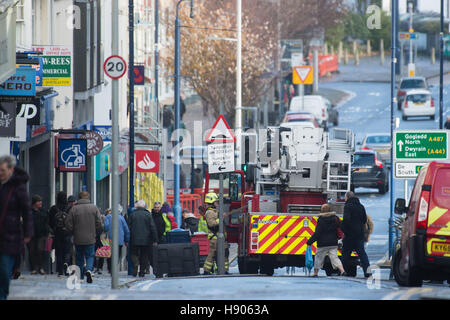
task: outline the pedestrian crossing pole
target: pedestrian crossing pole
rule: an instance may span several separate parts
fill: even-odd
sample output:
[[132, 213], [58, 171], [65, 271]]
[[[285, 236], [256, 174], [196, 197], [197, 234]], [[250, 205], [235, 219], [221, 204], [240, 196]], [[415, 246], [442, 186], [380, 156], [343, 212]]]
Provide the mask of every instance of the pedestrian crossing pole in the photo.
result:
[[223, 215], [224, 207], [223, 194], [224, 190], [223, 181], [224, 178], [222, 173], [219, 174], [219, 228], [217, 248], [217, 255], [218, 275], [225, 275], [225, 249], [224, 226]]

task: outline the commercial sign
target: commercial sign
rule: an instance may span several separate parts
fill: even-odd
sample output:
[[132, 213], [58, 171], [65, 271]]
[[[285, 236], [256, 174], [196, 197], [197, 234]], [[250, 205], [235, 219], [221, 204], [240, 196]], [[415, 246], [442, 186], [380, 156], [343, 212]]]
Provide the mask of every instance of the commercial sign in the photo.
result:
[[96, 180], [98, 181], [102, 180], [106, 177], [111, 173], [111, 161], [112, 161], [111, 157], [112, 149], [111, 145], [108, 145], [103, 148], [103, 150], [95, 157], [96, 161]]
[[99, 133], [102, 138], [104, 142], [108, 142], [112, 141], [112, 126], [95, 126], [94, 129], [97, 133]]
[[143, 65], [137, 65], [139, 66], [134, 66], [134, 71], [133, 69], [134, 77], [134, 84], [137, 85], [141, 85], [139, 86], [145, 85], [145, 66]]
[[36, 86], [42, 86], [43, 84], [43, 62], [42, 57], [35, 56], [31, 58], [33, 59], [28, 59], [26, 60], [22, 59], [17, 61], [16, 67], [27, 66], [31, 67], [32, 68], [36, 71]]
[[420, 171], [421, 168], [427, 164], [428, 163], [406, 162], [396, 162], [395, 165], [395, 177], [399, 179], [415, 179]]
[[58, 139], [58, 169], [63, 172], [85, 172], [87, 169], [87, 143], [86, 139]]
[[415, 131], [412, 130], [408, 131], [396, 131], [395, 134], [394, 144], [395, 144], [394, 160], [401, 160], [409, 162], [415, 161], [419, 161], [429, 162], [435, 160], [444, 160], [448, 159], [448, 132], [444, 130], [431, 130], [425, 131], [419, 130]]
[[43, 79], [42, 86], [72, 86], [72, 48], [65, 46], [34, 46], [33, 50], [43, 53], [41, 57], [43, 62]]
[[159, 173], [160, 156], [160, 152], [159, 151], [151, 150], [136, 150], [135, 153], [136, 168], [136, 172], [145, 173]]
[[120, 142], [118, 145], [119, 154], [118, 155], [119, 162], [118, 167], [119, 175], [123, 173], [127, 168], [128, 170], [129, 162], [129, 143], [127, 142]]
[[36, 105], [32, 104], [22, 104], [18, 103], [17, 106], [17, 117], [25, 119], [27, 123], [27, 125], [40, 125], [40, 110]]
[[94, 156], [98, 154], [103, 148], [103, 140], [101, 136], [101, 135], [94, 131], [88, 131], [83, 135], [81, 137], [82, 139], [86, 139], [87, 141], [87, 155], [90, 156]]
[[16, 104], [14, 103], [5, 103], [0, 102], [0, 137], [15, 137], [16, 133]]
[[29, 67], [21, 67], [16, 69], [16, 73], [9, 78], [4, 82], [0, 84], [0, 95], [9, 96], [35, 96], [36, 92], [36, 82], [35, 75], [36, 77], [36, 72], [33, 68]]
[[235, 152], [234, 147], [234, 143], [216, 143], [208, 145], [208, 171], [212, 174], [216, 173], [220, 173], [235, 172], [235, 165], [234, 156]]

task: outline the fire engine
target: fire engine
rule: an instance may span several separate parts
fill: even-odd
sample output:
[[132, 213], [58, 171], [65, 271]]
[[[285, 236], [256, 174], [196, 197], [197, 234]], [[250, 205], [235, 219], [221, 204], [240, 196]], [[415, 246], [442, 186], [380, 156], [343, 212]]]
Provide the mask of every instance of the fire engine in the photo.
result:
[[[274, 269], [289, 266], [301, 267], [305, 265], [306, 242], [314, 233], [321, 206], [326, 203], [330, 204], [340, 219], [342, 219], [345, 193], [350, 190], [351, 174], [351, 165], [355, 148], [352, 130], [335, 128], [329, 132], [325, 132], [323, 128], [311, 128], [296, 126], [294, 123], [268, 128], [263, 140], [256, 135], [246, 137], [247, 147], [261, 145], [253, 161], [247, 159], [241, 170], [225, 175], [224, 194], [225, 211], [237, 212], [226, 217], [228, 243], [238, 243], [238, 266], [241, 274], [262, 274], [273, 275]], [[206, 173], [205, 192], [218, 191], [218, 175], [210, 175]], [[357, 258], [353, 255], [349, 275], [356, 275]], [[334, 271], [328, 258], [324, 266], [327, 275], [331, 275]], [[314, 255], [316, 248], [314, 243], [312, 249]]]

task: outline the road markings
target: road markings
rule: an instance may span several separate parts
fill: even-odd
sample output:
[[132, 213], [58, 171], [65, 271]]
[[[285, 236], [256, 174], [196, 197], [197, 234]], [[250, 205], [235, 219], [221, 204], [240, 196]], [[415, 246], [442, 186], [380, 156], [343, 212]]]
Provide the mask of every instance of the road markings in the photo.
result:
[[163, 280], [154, 280], [144, 285], [140, 288], [138, 289], [141, 291], [147, 291], [151, 288], [150, 287], [157, 283], [161, 282]]
[[398, 300], [409, 300], [413, 295], [418, 294], [422, 294], [427, 293], [432, 291], [434, 289], [428, 288], [413, 288], [408, 290], [403, 294], [399, 296]]

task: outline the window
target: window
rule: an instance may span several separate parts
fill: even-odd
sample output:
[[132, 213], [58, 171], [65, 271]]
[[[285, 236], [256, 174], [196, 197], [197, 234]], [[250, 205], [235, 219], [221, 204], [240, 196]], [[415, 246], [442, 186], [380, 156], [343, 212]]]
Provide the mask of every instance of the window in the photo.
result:
[[439, 207], [444, 208], [450, 208], [450, 183], [449, 185], [450, 177], [450, 168], [440, 168], [437, 172], [434, 184], [432, 188], [433, 192], [433, 200]]
[[427, 94], [413, 94], [407, 96], [406, 100], [415, 103], [425, 103], [431, 99], [431, 96]]
[[360, 166], [364, 166], [373, 165], [375, 161], [375, 157], [374, 154], [356, 153], [354, 156], [354, 161], [353, 165]]
[[366, 143], [371, 144], [388, 144], [392, 141], [391, 140], [390, 136], [369, 136], [366, 141]]
[[422, 79], [408, 79], [402, 81], [400, 89], [405, 89], [422, 88], [426, 88], [426, 85], [424, 80]]

